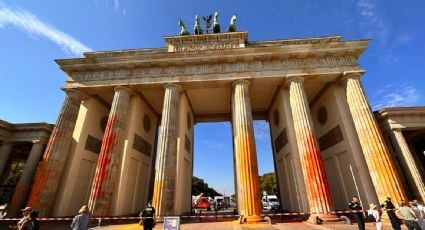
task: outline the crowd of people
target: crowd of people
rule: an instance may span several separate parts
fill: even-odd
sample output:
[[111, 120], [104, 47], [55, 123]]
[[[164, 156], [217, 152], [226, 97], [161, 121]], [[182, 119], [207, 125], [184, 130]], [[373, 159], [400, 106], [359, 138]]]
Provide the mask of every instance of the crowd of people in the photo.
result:
[[[401, 224], [404, 223], [409, 230], [425, 230], [425, 206], [423, 202], [419, 202], [415, 200], [409, 202], [403, 201], [399, 201], [397, 209], [389, 196], [382, 205], [378, 205], [371, 203], [367, 212], [366, 219], [364, 210], [357, 196], [353, 196], [351, 201], [349, 202], [348, 207], [352, 212], [352, 216], [358, 226], [359, 230], [365, 230], [365, 219], [373, 223], [377, 230], [382, 230], [383, 226], [382, 215], [384, 211], [386, 212], [390, 221], [393, 230], [401, 230]], [[40, 228], [37, 220], [38, 212], [29, 207], [27, 207], [21, 210], [22, 217], [15, 226], [10, 226], [11, 229], [26, 230], [39, 230]], [[91, 216], [90, 211], [87, 205], [83, 205], [80, 209], [78, 213], [74, 218], [70, 226], [71, 230], [88, 230], [91, 224]], [[144, 230], [152, 230], [155, 225], [155, 209], [149, 202], [141, 213], [139, 214], [140, 220], [139, 224], [143, 227]]]
[[[378, 205], [371, 203], [367, 212], [367, 220], [373, 223], [377, 230], [383, 230], [382, 215], [384, 210], [387, 214], [389, 219], [393, 230], [401, 230], [401, 224], [404, 223], [409, 230], [425, 230], [425, 207], [423, 203], [416, 200], [410, 201], [409, 205], [404, 201], [399, 201], [399, 208], [396, 208], [392, 201], [390, 197], [387, 198], [382, 205]], [[365, 218], [362, 205], [361, 205], [357, 196], [353, 196], [352, 201], [348, 204], [349, 209], [353, 211], [352, 215], [357, 223], [359, 230], [365, 230]]]

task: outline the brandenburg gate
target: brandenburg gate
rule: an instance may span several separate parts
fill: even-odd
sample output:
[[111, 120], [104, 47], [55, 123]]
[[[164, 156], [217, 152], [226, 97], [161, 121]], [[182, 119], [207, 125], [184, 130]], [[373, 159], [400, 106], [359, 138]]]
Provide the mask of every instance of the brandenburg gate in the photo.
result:
[[165, 37], [166, 47], [162, 48], [125, 50], [85, 53], [83, 58], [55, 60], [68, 77], [63, 88], [66, 96], [46, 150], [35, 177], [27, 204], [40, 211], [40, 216], [61, 216], [72, 215], [84, 204], [88, 204], [94, 216], [127, 215], [139, 212], [148, 200], [152, 200], [158, 216], [179, 215], [191, 212], [191, 191], [193, 162], [194, 124], [201, 122], [230, 121], [233, 131], [234, 163], [238, 213], [251, 221], [257, 221], [261, 213], [258, 167], [254, 134], [253, 119], [266, 119], [270, 126], [274, 161], [277, 177], [282, 210], [313, 213], [325, 220], [335, 218], [328, 212], [345, 208], [352, 195], [358, 195], [364, 205], [383, 201], [388, 195], [395, 200], [407, 199], [396, 165], [372, 112], [360, 80], [365, 71], [359, 65], [358, 60], [368, 44], [368, 40], [345, 41], [339, 36], [261, 41], [248, 41], [248, 32], [222, 33]]

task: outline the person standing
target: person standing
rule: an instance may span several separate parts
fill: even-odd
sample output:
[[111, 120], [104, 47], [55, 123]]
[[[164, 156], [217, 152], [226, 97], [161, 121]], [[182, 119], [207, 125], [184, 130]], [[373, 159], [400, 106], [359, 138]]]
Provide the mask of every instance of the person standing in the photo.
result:
[[151, 202], [148, 202], [148, 203], [145, 209], [139, 215], [142, 219], [140, 223], [142, 223], [143, 227], [144, 230], [152, 230], [155, 225], [155, 221], [154, 217], [155, 213], [155, 209], [156, 208], [152, 207]]
[[22, 230], [26, 229], [26, 228], [28, 224], [30, 219], [31, 219], [30, 215], [33, 210], [31, 207], [27, 207], [23, 209], [19, 211], [21, 211], [23, 216], [18, 222], [16, 226], [10, 226], [11, 229], [15, 229]]
[[26, 228], [23, 229], [27, 230], [39, 230], [39, 223], [37, 219], [38, 215], [38, 212], [33, 210], [29, 215], [29, 220], [27, 221]]
[[401, 230], [400, 221], [398, 217], [396, 216], [395, 211], [395, 207], [393, 203], [392, 202], [390, 197], [387, 197], [387, 198], [382, 206], [382, 207], [386, 209], [387, 214], [389, 218], [393, 229], [396, 230]]
[[356, 221], [358, 225], [359, 230], [365, 230], [365, 223], [362, 207], [360, 204], [357, 196], [353, 196], [351, 202], [349, 202], [349, 209], [353, 211], [352, 215]]
[[91, 221], [91, 216], [89, 212], [89, 209], [87, 205], [85, 205], [81, 207], [79, 211], [79, 214], [75, 216], [70, 226], [73, 230], [86, 230], [90, 227]]
[[417, 222], [417, 218], [416, 215], [412, 209], [413, 208], [408, 207], [406, 203], [407, 202], [401, 201], [399, 203], [399, 209], [397, 209], [396, 214], [400, 214], [403, 218], [408, 230], [421, 230], [421, 229]]
[[381, 217], [381, 212], [377, 209], [377, 205], [372, 203], [371, 205], [370, 203], [370, 209], [368, 211], [368, 217], [371, 216], [373, 217], [373, 223], [376, 228], [376, 230], [381, 230], [383, 229], [383, 225]]

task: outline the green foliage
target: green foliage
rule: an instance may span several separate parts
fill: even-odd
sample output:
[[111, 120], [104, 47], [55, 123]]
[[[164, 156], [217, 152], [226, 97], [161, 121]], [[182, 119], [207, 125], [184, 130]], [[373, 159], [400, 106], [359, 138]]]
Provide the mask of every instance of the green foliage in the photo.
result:
[[221, 196], [220, 192], [219, 194], [215, 189], [209, 187], [207, 183], [205, 183], [203, 179], [198, 178], [194, 176], [193, 175], [192, 182], [192, 195], [198, 195], [203, 192], [204, 196], [210, 196], [212, 197], [217, 196]]
[[261, 195], [265, 190], [267, 193], [268, 194], [277, 194], [277, 185], [276, 176], [274, 172], [270, 172], [272, 173], [267, 173], [260, 176], [260, 181]]

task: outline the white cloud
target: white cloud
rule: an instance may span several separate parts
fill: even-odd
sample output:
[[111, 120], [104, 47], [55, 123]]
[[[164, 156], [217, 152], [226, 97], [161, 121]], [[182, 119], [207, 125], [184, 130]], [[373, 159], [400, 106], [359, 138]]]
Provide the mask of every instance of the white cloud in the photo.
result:
[[201, 142], [202, 146], [206, 147], [208, 149], [222, 149], [226, 146], [218, 141], [201, 140]]
[[373, 102], [373, 110], [378, 110], [386, 107], [405, 106], [413, 106], [418, 103], [421, 97], [420, 93], [414, 86], [410, 85], [402, 85], [392, 84], [386, 86], [382, 89], [378, 90], [373, 96], [371, 101]]
[[71, 36], [40, 20], [36, 16], [29, 12], [21, 9], [13, 9], [9, 8], [4, 4], [0, 0], [0, 28], [10, 24], [11, 25], [25, 32], [30, 37], [37, 36], [46, 38], [58, 45], [64, 50], [73, 54], [81, 56], [85, 52], [92, 51], [92, 50]]
[[120, 5], [120, 1], [118, 0], [114, 0], [114, 8], [115, 12], [118, 12]]
[[365, 31], [367, 35], [367, 36], [376, 37], [380, 40], [381, 44], [383, 45], [387, 44], [387, 41], [389, 37], [388, 33], [388, 27], [386, 22], [380, 17], [376, 11], [376, 6], [373, 0], [359, 0], [356, 5], [359, 12], [364, 18], [366, 20], [364, 24], [362, 24], [362, 26]]
[[270, 139], [270, 135], [269, 126], [268, 122], [264, 121], [254, 121], [254, 131], [255, 139], [259, 141], [265, 141]]

